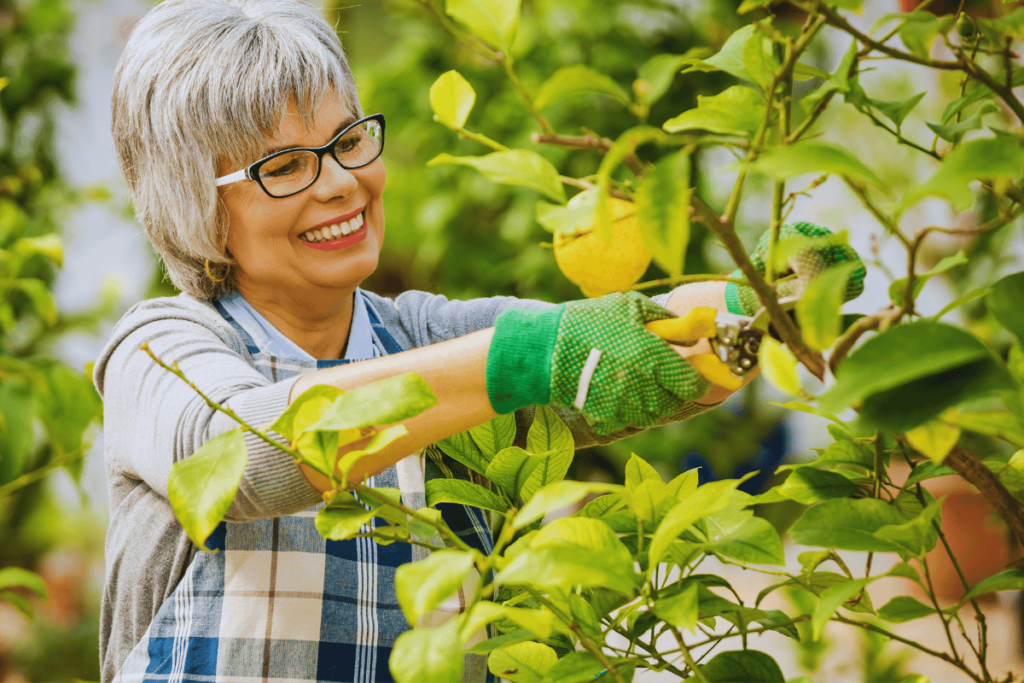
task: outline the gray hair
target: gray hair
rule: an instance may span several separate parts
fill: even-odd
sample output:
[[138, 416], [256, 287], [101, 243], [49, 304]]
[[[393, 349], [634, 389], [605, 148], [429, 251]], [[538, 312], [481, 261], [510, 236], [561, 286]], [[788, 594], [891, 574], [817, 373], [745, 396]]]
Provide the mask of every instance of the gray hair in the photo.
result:
[[225, 251], [228, 228], [227, 214], [214, 185], [221, 159], [232, 161], [232, 171], [265, 155], [269, 138], [276, 134], [290, 102], [294, 102], [304, 126], [311, 127], [315, 113], [326, 96], [335, 93], [356, 117], [362, 114], [353, 78], [337, 34], [315, 6], [296, 0], [166, 0], [150, 11], [135, 27], [116, 67], [112, 97], [112, 130], [119, 160], [133, 197], [135, 213], [164, 262], [173, 285], [196, 298], [210, 300], [233, 290], [232, 277], [217, 283], [207, 275], [205, 262], [217, 277], [234, 261]]

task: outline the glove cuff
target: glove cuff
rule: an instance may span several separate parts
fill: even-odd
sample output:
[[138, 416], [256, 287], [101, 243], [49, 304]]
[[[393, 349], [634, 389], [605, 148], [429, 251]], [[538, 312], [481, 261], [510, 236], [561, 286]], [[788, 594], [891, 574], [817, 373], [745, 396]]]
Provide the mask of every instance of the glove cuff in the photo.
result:
[[509, 309], [500, 314], [496, 320], [494, 333], [488, 351], [486, 366], [486, 386], [491, 405], [498, 414], [506, 414], [528, 405], [547, 405], [550, 399], [551, 365], [559, 326], [566, 307], [562, 304], [551, 308], [537, 310]]

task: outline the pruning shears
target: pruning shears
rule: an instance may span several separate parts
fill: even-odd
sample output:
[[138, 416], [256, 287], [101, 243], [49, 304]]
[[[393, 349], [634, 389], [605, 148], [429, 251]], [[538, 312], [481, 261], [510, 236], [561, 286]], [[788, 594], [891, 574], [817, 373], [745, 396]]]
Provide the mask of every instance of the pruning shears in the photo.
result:
[[[743, 383], [743, 378], [757, 366], [759, 349], [764, 335], [770, 333], [769, 327], [770, 321], [767, 310], [763, 307], [753, 316], [738, 315], [708, 307], [695, 307], [680, 317], [653, 321], [646, 324], [646, 328], [671, 344], [691, 347], [703, 339], [709, 339], [712, 353], [691, 356], [687, 359], [700, 374], [713, 383], [731, 390], [739, 389]], [[786, 297], [779, 300], [780, 306], [788, 313], [795, 305], [798, 297]]]

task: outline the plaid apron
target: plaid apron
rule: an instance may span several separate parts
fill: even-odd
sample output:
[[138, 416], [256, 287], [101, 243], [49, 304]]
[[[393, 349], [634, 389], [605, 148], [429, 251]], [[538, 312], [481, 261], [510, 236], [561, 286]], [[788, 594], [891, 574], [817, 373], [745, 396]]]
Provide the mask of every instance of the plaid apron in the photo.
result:
[[[161, 606], [143, 638], [130, 653], [114, 682], [305, 682], [372, 683], [393, 681], [387, 664], [396, 638], [409, 628], [395, 597], [394, 572], [400, 565], [425, 557], [428, 551], [399, 542], [382, 546], [365, 537], [340, 542], [323, 540], [313, 524], [321, 504], [294, 515], [241, 523], [222, 523], [206, 542], [216, 553], [197, 552], [174, 591]], [[424, 479], [444, 476], [438, 466], [419, 453], [365, 481], [370, 486], [399, 488], [404, 503], [415, 509], [425, 505]], [[347, 360], [312, 361], [272, 356], [256, 346], [251, 337], [219, 304], [218, 309], [245, 341], [251, 364], [271, 381], [351, 362]], [[443, 519], [466, 543], [488, 554], [493, 546], [490, 531], [481, 510], [453, 504], [440, 504]], [[462, 611], [470, 584], [465, 586], [425, 619], [424, 625], [435, 625]], [[375, 345], [382, 355], [402, 352], [367, 301]], [[487, 671], [484, 655], [466, 655], [465, 683], [495, 681]]]

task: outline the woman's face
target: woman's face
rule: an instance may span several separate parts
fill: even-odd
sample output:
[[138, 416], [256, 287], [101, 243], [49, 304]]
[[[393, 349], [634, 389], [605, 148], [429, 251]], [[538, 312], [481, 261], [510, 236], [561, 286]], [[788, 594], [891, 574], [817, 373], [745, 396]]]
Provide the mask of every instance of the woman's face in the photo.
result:
[[[313, 185], [290, 197], [270, 198], [255, 181], [243, 181], [227, 185], [220, 190], [229, 218], [227, 248], [238, 264], [234, 267], [237, 287], [247, 298], [279, 302], [311, 294], [348, 293], [376, 269], [384, 233], [382, 195], [385, 183], [385, 170], [381, 157], [359, 169], [345, 170], [329, 154], [323, 156], [320, 176]], [[269, 140], [269, 148], [276, 150], [292, 147], [314, 147], [323, 145], [357, 118], [338, 97], [328, 97], [317, 111], [311, 128], [305, 128], [292, 105], [277, 134]], [[330, 231], [333, 225], [348, 233], [325, 242], [309, 231]], [[238, 170], [223, 161], [220, 171], [224, 174]]]

